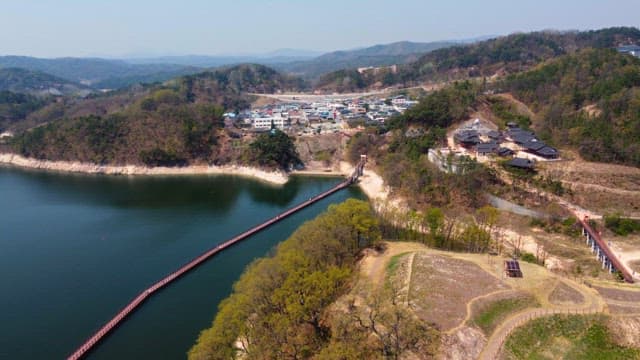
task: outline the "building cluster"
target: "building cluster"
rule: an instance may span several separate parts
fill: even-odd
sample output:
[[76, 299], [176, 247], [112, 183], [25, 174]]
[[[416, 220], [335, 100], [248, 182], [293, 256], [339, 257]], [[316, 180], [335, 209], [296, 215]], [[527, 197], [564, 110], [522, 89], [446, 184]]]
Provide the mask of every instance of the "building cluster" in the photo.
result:
[[507, 129], [503, 131], [498, 131], [487, 129], [483, 129], [479, 124], [479, 119], [469, 128], [465, 128], [461, 129], [454, 134], [454, 139], [457, 144], [466, 149], [474, 153], [479, 157], [494, 155], [505, 157], [511, 157], [519, 151], [525, 152], [536, 157], [544, 159], [557, 159], [559, 155], [558, 151], [541, 140], [531, 131], [520, 128], [517, 124], [511, 123], [507, 124]]
[[404, 96], [396, 96], [392, 98], [349, 98], [338, 100], [332, 100], [328, 99], [316, 102], [296, 102], [272, 104], [237, 113], [228, 113], [224, 116], [238, 126], [250, 128], [256, 131], [267, 131], [273, 127], [283, 130], [300, 130], [306, 128], [319, 128], [323, 124], [325, 129], [335, 129], [347, 127], [349, 122], [363, 122], [368, 125], [383, 124], [390, 118], [400, 114], [419, 102], [413, 101]]
[[521, 147], [522, 150], [545, 159], [557, 159], [559, 156], [558, 150], [550, 146], [549, 146], [539, 139], [536, 136], [533, 132], [522, 129], [514, 123], [508, 124], [508, 129], [505, 133], [508, 140]]
[[625, 45], [617, 48], [618, 52], [625, 54], [629, 54], [633, 56], [638, 57], [640, 58], [640, 46], [636, 45]]

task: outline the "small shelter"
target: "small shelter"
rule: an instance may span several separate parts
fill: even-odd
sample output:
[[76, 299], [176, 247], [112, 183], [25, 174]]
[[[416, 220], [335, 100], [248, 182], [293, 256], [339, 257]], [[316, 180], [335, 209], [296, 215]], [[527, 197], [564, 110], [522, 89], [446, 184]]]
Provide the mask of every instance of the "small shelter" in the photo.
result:
[[513, 167], [528, 170], [533, 170], [535, 166], [535, 162], [529, 159], [521, 158], [514, 158], [506, 163], [508, 164], [506, 165]]
[[523, 277], [522, 271], [521, 271], [519, 263], [517, 260], [505, 260], [504, 268], [505, 270], [505, 274], [509, 277], [515, 277], [519, 278]]

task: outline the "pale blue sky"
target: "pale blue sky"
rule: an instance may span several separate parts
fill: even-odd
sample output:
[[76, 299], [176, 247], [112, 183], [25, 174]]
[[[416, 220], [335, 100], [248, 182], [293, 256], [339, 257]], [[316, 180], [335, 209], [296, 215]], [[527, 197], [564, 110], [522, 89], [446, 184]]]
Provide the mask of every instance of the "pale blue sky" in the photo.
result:
[[100, 55], [203, 54], [258, 53], [283, 48], [311, 49], [324, 51], [358, 47], [403, 40], [428, 41], [469, 38], [478, 36], [547, 29], [592, 29], [613, 26], [640, 26], [640, 0], [487, 0], [483, 1], [383, 0], [189, 0], [175, 1], [151, 0], [0, 0], [0, 55], [13, 54], [46, 57]]

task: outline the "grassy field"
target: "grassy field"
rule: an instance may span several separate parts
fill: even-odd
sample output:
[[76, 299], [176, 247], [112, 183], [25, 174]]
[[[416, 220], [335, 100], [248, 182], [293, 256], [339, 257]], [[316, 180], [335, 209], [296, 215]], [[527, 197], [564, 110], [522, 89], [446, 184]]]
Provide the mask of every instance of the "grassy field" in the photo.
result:
[[516, 293], [507, 298], [491, 299], [487, 299], [488, 301], [478, 304], [473, 311], [473, 317], [469, 320], [470, 324], [479, 327], [485, 335], [489, 336], [495, 329], [501, 323], [512, 314], [524, 309], [539, 306], [539, 304], [533, 296], [523, 293]]
[[503, 358], [510, 359], [568, 359], [585, 360], [618, 359], [623, 360], [640, 359], [640, 350], [623, 347], [613, 342], [609, 331], [605, 324], [607, 318], [600, 316], [570, 316], [557, 315], [531, 321], [514, 332], [506, 341]]

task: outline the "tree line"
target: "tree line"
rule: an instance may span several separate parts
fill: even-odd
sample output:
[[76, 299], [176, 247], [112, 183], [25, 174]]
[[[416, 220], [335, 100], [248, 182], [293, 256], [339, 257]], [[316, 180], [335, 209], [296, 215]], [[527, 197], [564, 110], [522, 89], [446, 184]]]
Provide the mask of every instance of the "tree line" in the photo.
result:
[[608, 49], [588, 49], [549, 62], [533, 70], [508, 77], [498, 85], [499, 90], [512, 93], [539, 113], [541, 122], [534, 125], [538, 134], [551, 143], [575, 147], [586, 160], [608, 162], [640, 166], [640, 144], [637, 140], [640, 136], [640, 59]]
[[315, 219], [304, 224], [288, 239], [278, 246], [274, 256], [257, 260], [249, 266], [235, 285], [232, 295], [221, 303], [212, 327], [202, 332], [197, 343], [189, 352], [189, 359], [226, 359], [238, 357], [292, 359], [307, 358], [320, 353], [331, 344], [336, 335], [326, 321], [326, 308], [349, 289], [356, 261], [362, 249], [377, 245], [381, 238], [377, 220], [368, 203], [351, 199], [339, 205], [333, 205], [324, 213]]

